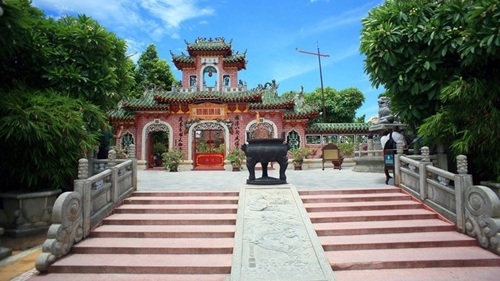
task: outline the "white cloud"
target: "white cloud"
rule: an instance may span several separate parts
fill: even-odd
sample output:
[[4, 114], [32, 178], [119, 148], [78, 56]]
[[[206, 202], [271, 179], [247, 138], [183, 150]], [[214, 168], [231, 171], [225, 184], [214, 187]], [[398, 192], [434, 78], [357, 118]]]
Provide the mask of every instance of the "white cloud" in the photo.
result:
[[57, 17], [66, 14], [76, 15], [77, 14], [85, 14], [91, 17], [107, 28], [114, 27], [132, 33], [141, 33], [146, 34], [154, 40], [158, 41], [166, 35], [176, 38], [178, 37], [178, 32], [182, 27], [182, 23], [189, 20], [201, 17], [214, 15], [216, 11], [208, 6], [203, 7], [197, 4], [200, 1], [186, 0], [144, 0], [140, 1], [130, 0], [115, 0], [111, 1], [93, 0], [67, 0], [63, 1], [59, 0], [33, 0], [33, 5], [54, 14], [48, 14]]

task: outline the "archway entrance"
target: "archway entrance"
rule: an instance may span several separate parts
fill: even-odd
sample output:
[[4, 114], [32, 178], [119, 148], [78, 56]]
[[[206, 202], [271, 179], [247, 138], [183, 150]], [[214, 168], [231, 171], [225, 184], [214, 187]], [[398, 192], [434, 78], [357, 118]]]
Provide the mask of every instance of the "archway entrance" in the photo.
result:
[[193, 129], [193, 148], [194, 146], [193, 164], [195, 169], [218, 169], [223, 170], [225, 154], [225, 131], [223, 126], [216, 123], [209, 122], [200, 124]]
[[145, 127], [143, 145], [143, 159], [147, 161], [146, 167], [151, 168], [162, 167], [161, 155], [168, 150], [170, 146], [171, 132], [169, 128], [168, 124], [159, 120], [160, 119], [156, 119]]

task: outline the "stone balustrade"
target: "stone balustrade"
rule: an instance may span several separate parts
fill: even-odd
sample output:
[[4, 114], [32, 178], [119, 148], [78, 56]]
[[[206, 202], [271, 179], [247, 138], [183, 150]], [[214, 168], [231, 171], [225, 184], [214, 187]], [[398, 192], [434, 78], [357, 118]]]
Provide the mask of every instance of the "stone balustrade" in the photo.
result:
[[110, 151], [106, 163], [106, 168], [96, 175], [89, 176], [89, 164], [87, 159], [79, 159], [78, 179], [74, 181], [74, 191], [61, 194], [55, 202], [52, 213], [52, 224], [49, 229], [46, 240], [43, 244], [41, 253], [36, 260], [36, 269], [41, 272], [47, 271], [50, 265], [59, 258], [69, 253], [72, 245], [89, 236], [91, 230], [96, 226], [117, 206], [137, 188], [137, 161], [135, 157], [135, 144], [129, 147], [131, 159], [117, 162], [115, 151]]
[[457, 174], [448, 171], [434, 166], [432, 162], [428, 147], [422, 147], [420, 159], [413, 159], [403, 154], [402, 143], [398, 143], [397, 153], [395, 157], [395, 184], [419, 199], [444, 217], [455, 223], [457, 230], [477, 239], [480, 246], [500, 255], [500, 200], [497, 194], [486, 186], [472, 184], [472, 176], [467, 173], [467, 158], [463, 155], [457, 156]]

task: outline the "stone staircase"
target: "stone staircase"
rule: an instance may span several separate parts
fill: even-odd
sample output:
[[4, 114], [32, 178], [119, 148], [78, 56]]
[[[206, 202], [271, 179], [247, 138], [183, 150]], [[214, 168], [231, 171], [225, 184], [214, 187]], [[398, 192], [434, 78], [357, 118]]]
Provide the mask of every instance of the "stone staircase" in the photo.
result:
[[[378, 280], [388, 281], [431, 280], [497, 280], [500, 275], [500, 257], [477, 246], [475, 239], [456, 232], [454, 225], [441, 217], [396, 187], [363, 189], [298, 191], [334, 272], [337, 281]], [[226, 281], [230, 279], [238, 203], [238, 192], [215, 192], [135, 192], [91, 233], [90, 237], [75, 245], [69, 255], [56, 261], [50, 268], [48, 274], [34, 276], [29, 280], [73, 280], [112, 281], [117, 280]]]
[[335, 274], [336, 280], [341, 281], [372, 280], [370, 281], [441, 280], [498, 280], [500, 273], [500, 257], [477, 246], [475, 239], [456, 232], [454, 225], [441, 217], [396, 187], [369, 189], [299, 191], [300, 195]]
[[50, 268], [48, 274], [36, 276], [29, 280], [94, 280], [136, 280], [202, 281], [229, 280], [231, 268], [238, 198], [238, 192], [134, 192], [122, 205], [115, 209], [114, 213], [105, 219], [100, 226], [91, 231], [90, 237], [72, 247], [71, 254], [55, 262]]

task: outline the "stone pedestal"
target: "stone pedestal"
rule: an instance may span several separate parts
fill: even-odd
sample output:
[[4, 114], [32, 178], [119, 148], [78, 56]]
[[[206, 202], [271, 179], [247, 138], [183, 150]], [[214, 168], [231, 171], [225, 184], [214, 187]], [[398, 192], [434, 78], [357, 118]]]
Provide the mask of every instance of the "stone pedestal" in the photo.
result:
[[[12, 254], [12, 250], [8, 248], [2, 247], [0, 245], [0, 260], [1, 260], [11, 255]], [[0, 236], [3, 235], [4, 231], [4, 229], [2, 228], [0, 228]]]
[[258, 280], [262, 281], [281, 280], [295, 281], [314, 280], [335, 280], [332, 269], [296, 189], [292, 184], [267, 186], [244, 185], [240, 191], [231, 276], [231, 281], [251, 281]]

